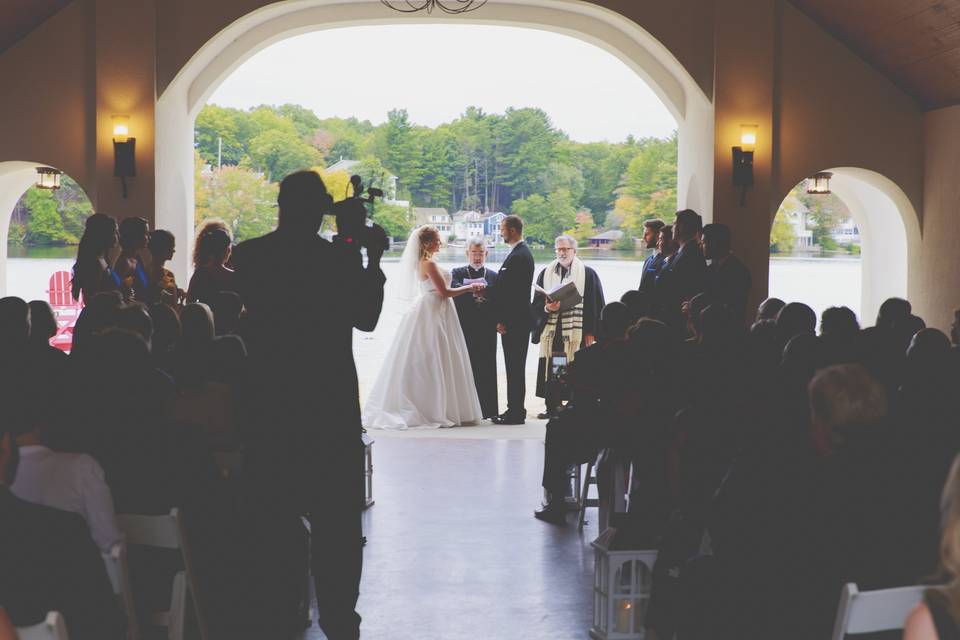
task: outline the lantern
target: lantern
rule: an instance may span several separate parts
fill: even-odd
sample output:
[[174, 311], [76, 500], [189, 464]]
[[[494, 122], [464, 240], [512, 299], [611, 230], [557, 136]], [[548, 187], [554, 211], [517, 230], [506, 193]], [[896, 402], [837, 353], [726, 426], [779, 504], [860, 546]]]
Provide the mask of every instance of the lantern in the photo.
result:
[[37, 175], [36, 188], [55, 190], [61, 188], [61, 177], [62, 173], [60, 170], [50, 167], [36, 167]]
[[830, 180], [833, 174], [830, 172], [819, 172], [808, 178], [807, 186], [807, 193], [815, 195], [826, 195], [831, 194], [830, 185]]
[[364, 445], [364, 467], [363, 471], [364, 477], [364, 494], [363, 509], [367, 509], [374, 504], [372, 481], [373, 470], [372, 459], [372, 446], [374, 441], [367, 433], [363, 433], [362, 438]]
[[646, 631], [644, 624], [651, 592], [653, 567], [657, 557], [657, 550], [616, 550], [614, 542], [617, 530], [609, 527], [592, 543], [595, 553], [594, 582], [594, 620], [588, 635], [595, 640], [639, 640], [645, 637]]

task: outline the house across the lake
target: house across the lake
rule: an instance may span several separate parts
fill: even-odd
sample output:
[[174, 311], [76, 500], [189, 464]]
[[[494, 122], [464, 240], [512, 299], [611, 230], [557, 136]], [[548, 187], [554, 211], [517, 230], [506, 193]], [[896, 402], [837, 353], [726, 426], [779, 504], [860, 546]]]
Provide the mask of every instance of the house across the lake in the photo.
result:
[[592, 248], [605, 249], [611, 249], [615, 243], [622, 239], [624, 235], [624, 232], [619, 230], [610, 230], [594, 236], [589, 239], [589, 246]]

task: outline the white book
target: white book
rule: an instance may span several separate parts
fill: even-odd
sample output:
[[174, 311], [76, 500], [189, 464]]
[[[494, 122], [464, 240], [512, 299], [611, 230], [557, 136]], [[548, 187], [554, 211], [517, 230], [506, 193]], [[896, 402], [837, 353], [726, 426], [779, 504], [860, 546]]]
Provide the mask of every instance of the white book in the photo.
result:
[[560, 311], [565, 311], [581, 303], [583, 299], [575, 284], [572, 280], [568, 281], [559, 285], [549, 292], [536, 284], [533, 285], [535, 291], [542, 294], [551, 302], [561, 302]]

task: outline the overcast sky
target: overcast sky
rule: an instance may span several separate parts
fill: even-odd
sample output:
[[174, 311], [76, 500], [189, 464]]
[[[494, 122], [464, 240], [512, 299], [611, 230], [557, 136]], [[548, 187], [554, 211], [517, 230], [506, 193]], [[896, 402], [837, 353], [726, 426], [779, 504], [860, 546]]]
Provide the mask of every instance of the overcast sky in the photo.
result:
[[598, 47], [568, 36], [530, 29], [468, 25], [398, 25], [357, 27], [315, 32], [287, 39], [259, 52], [236, 70], [213, 94], [209, 102], [242, 109], [261, 104], [297, 103], [312, 109], [319, 117], [352, 116], [381, 124], [390, 108], [406, 108], [413, 122], [431, 127], [455, 119], [467, 106], [476, 105], [488, 112], [502, 113], [506, 107], [540, 107], [549, 114], [554, 124], [576, 141], [622, 141], [628, 135], [666, 137], [677, 127], [673, 117], [647, 85], [621, 61]]

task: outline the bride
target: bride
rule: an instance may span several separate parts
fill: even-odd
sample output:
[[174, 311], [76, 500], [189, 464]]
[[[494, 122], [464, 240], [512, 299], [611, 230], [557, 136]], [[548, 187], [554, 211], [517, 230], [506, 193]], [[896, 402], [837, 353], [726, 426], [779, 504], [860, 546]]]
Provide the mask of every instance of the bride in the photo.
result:
[[452, 297], [481, 291], [485, 285], [476, 284], [450, 289], [450, 273], [440, 267], [433, 259], [441, 244], [438, 230], [430, 226], [422, 226], [412, 232], [400, 261], [398, 295], [408, 307], [363, 410], [362, 424], [366, 427], [385, 429], [405, 429], [417, 427], [447, 427], [480, 422], [482, 414], [464, 336]]

